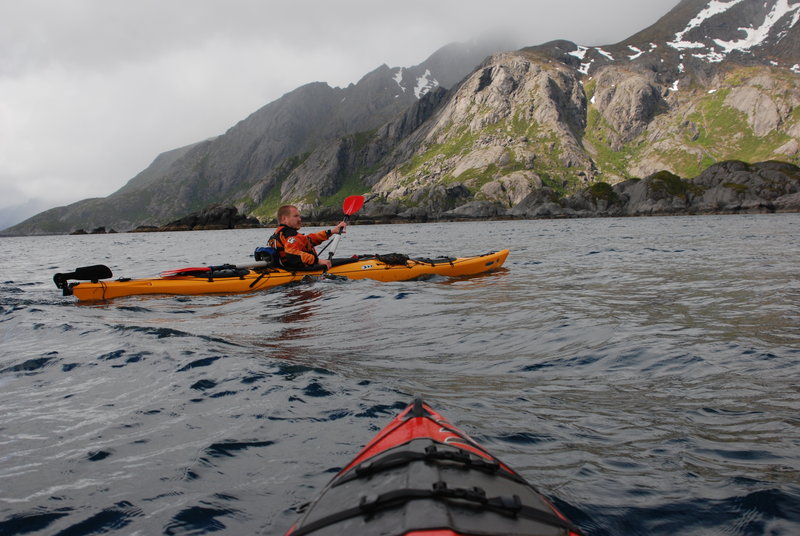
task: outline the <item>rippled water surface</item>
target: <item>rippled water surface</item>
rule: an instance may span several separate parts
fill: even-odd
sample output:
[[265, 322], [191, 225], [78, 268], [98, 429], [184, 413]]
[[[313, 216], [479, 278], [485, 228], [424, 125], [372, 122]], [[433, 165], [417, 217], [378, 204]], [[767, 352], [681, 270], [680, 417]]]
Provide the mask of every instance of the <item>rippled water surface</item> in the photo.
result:
[[134, 297], [83, 306], [60, 294], [51, 280], [53, 273], [102, 262], [118, 276], [152, 276], [165, 269], [197, 264], [247, 263], [253, 248], [266, 240], [269, 230], [15, 238], [0, 238], [0, 534], [282, 534], [296, 517], [295, 508], [309, 499], [417, 393], [537, 486], [590, 535], [796, 535], [800, 527], [800, 214], [504, 222], [350, 227], [339, 254], [398, 252], [422, 256], [478, 254], [508, 246], [512, 252], [503, 271], [471, 278], [389, 283], [366, 281], [318, 281], [250, 295], [191, 297]]

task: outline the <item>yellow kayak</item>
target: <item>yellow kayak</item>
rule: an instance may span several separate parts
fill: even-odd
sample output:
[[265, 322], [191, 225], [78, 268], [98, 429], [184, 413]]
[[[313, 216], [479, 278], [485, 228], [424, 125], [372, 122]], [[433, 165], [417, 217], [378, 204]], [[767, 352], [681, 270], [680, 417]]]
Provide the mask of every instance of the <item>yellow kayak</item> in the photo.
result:
[[[411, 258], [395, 254], [384, 256], [378, 255], [339, 260], [335, 266], [328, 270], [296, 271], [256, 264], [243, 267], [228, 265], [213, 267], [188, 268], [162, 273], [162, 277], [147, 279], [120, 278], [116, 280], [102, 281], [112, 276], [111, 271], [103, 265], [78, 268], [75, 272], [55, 275], [54, 280], [58, 288], [63, 290], [64, 295], [73, 295], [80, 301], [103, 300], [126, 296], [158, 294], [179, 295], [194, 295], [254, 292], [302, 280], [310, 276], [321, 276], [325, 274], [352, 279], [370, 279], [385, 282], [405, 281], [437, 275], [444, 276], [468, 276], [496, 270], [502, 266], [510, 251], [506, 250], [470, 257]], [[87, 280], [69, 283], [69, 279]]]

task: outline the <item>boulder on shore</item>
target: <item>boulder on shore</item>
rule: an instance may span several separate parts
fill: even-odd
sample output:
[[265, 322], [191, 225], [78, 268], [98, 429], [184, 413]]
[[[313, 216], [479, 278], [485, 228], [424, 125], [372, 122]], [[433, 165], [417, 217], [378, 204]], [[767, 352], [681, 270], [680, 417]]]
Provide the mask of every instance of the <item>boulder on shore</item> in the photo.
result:
[[261, 227], [260, 221], [254, 217], [249, 217], [238, 213], [238, 209], [234, 206], [210, 205], [202, 210], [188, 215], [160, 227], [148, 226], [139, 226], [133, 232], [185, 231], [196, 230], [213, 230], [255, 228]]

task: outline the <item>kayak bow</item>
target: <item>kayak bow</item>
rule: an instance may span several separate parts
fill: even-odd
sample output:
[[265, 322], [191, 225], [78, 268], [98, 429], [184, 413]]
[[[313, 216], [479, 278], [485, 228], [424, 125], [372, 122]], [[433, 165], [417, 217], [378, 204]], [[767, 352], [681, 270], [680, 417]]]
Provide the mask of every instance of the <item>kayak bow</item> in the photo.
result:
[[581, 536], [581, 531], [518, 474], [489, 453], [418, 398], [380, 431], [348, 465], [330, 481], [315, 501], [308, 506], [300, 520], [287, 531], [286, 536], [356, 535], [361, 536], [381, 535], [452, 536], [480, 535]]

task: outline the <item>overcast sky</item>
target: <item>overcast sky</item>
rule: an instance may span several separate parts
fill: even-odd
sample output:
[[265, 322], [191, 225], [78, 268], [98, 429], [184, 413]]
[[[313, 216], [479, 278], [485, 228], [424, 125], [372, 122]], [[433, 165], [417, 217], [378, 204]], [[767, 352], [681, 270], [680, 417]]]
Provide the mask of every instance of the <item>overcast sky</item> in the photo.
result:
[[[111, 194], [148, 165], [159, 153], [218, 135], [265, 104], [306, 83], [320, 81], [343, 87], [384, 63], [392, 67], [417, 65], [446, 43], [468, 40], [495, 32], [516, 36], [521, 47], [564, 38], [586, 46], [616, 43], [655, 22], [677, 4], [676, 0], [315, 0], [0, 0], [0, 199], [0, 230], [46, 208]], [[20, 213], [19, 205], [28, 203], [27, 213]]]

